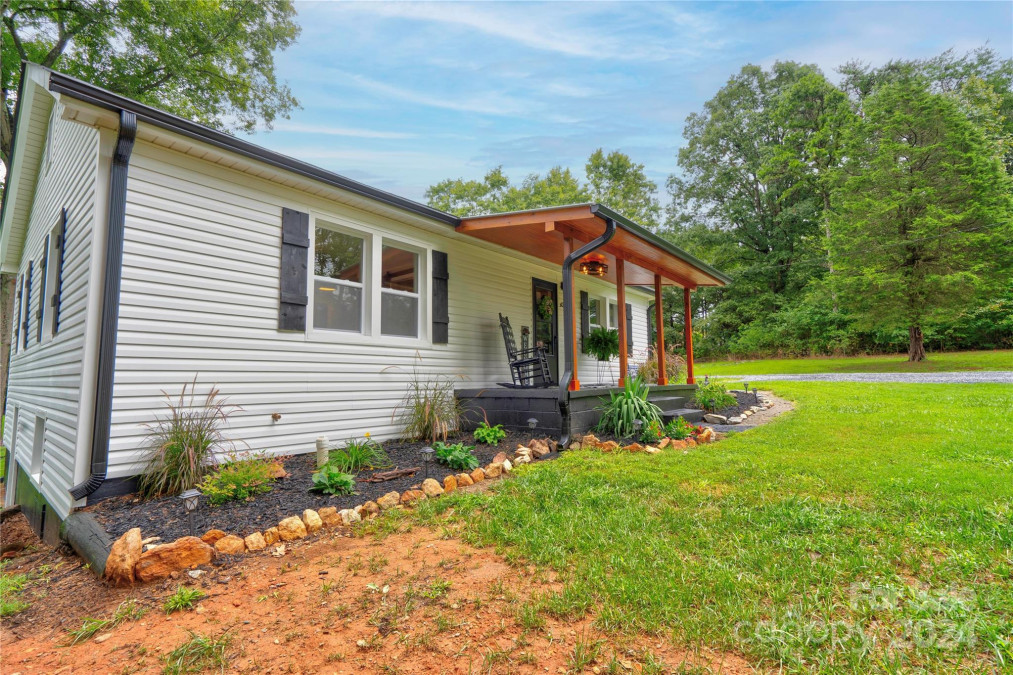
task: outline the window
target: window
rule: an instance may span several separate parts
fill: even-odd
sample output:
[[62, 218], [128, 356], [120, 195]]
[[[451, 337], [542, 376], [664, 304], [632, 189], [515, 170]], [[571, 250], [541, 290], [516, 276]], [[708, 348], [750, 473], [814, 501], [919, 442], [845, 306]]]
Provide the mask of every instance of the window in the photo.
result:
[[595, 327], [602, 325], [601, 314], [601, 300], [598, 298], [590, 298], [588, 304], [588, 321], [590, 325]]
[[315, 231], [314, 266], [314, 328], [363, 333], [364, 313], [364, 278], [365, 240], [361, 237], [327, 228], [317, 227]]
[[608, 323], [608, 327], [611, 329], [618, 329], [618, 319], [617, 304], [610, 302], [608, 305], [609, 310]]
[[43, 465], [43, 453], [45, 433], [46, 419], [42, 416], [36, 415], [35, 422], [31, 461], [31, 472], [37, 481], [41, 481]]
[[417, 337], [419, 332], [419, 311], [420, 307], [418, 287], [418, 254], [390, 245], [384, 245], [382, 249], [381, 272], [381, 334], [390, 336]]
[[[59, 308], [60, 295], [62, 291], [61, 272], [64, 258], [63, 247], [63, 239], [65, 235], [65, 220], [66, 214], [65, 209], [58, 222], [52, 230], [48, 238], [48, 250], [46, 256], [45, 274], [40, 312], [42, 312], [41, 327], [43, 341], [48, 341], [55, 336], [57, 328], [57, 316]], [[47, 290], [51, 293], [49, 298], [44, 297]]]

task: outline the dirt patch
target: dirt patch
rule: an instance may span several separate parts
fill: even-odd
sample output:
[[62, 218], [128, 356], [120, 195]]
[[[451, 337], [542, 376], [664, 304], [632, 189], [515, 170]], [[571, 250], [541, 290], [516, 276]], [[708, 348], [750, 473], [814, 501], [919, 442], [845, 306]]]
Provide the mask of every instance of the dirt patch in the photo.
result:
[[[670, 670], [682, 665], [695, 665], [721, 672], [755, 672], [741, 657], [702, 650], [688, 652], [657, 636], [609, 637], [593, 629], [590, 616], [576, 621], [551, 617], [529, 609], [561, 586], [550, 571], [523, 564], [510, 564], [490, 550], [474, 548], [430, 530], [417, 529], [381, 538], [335, 533], [289, 546], [281, 558], [265, 553], [225, 561], [194, 579], [184, 574], [181, 579], [135, 589], [108, 589], [80, 566], [44, 584], [45, 602], [34, 601], [28, 611], [2, 622], [3, 673], [161, 672], [165, 656], [189, 637], [188, 631], [230, 638], [227, 672], [326, 672], [469, 673], [473, 672], [560, 673], [573, 669], [575, 653], [581, 650], [597, 651], [597, 658], [583, 667], [589, 672], [597, 665], [603, 672], [614, 657], [623, 672], [639, 672], [644, 663], [661, 662]], [[79, 627], [85, 616], [107, 618], [129, 597], [149, 610], [137, 621], [129, 621], [78, 646], [67, 646], [67, 629]], [[164, 615], [161, 603], [181, 583], [206, 593], [197, 610]]]

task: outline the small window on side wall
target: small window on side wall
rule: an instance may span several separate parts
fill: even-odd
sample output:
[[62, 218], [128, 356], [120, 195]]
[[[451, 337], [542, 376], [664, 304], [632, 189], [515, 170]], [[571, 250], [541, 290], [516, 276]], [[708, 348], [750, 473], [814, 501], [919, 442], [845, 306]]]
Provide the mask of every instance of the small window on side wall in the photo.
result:
[[364, 272], [365, 242], [362, 237], [323, 227], [317, 227], [315, 233], [314, 266], [314, 328], [362, 333], [363, 329], [364, 303]]
[[382, 249], [381, 290], [381, 334], [386, 336], [409, 337], [418, 337], [420, 308], [418, 278], [419, 257], [417, 253], [394, 246], [385, 244]]
[[604, 325], [601, 318], [601, 300], [598, 298], [590, 298], [588, 304], [588, 323], [593, 327]]
[[618, 313], [617, 304], [609, 302], [608, 306], [609, 310], [608, 315], [608, 327], [611, 329], [618, 329]]

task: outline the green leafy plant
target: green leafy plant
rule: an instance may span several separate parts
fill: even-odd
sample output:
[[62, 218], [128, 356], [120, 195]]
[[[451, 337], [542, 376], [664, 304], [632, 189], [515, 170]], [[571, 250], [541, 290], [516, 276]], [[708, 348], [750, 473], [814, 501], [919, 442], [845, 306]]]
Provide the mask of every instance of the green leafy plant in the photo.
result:
[[438, 442], [433, 445], [435, 452], [436, 459], [456, 471], [469, 471], [473, 470], [479, 466], [479, 460], [474, 456], [473, 452], [474, 446], [467, 446], [462, 443], [450, 445], [442, 442]]
[[658, 442], [664, 436], [664, 428], [660, 420], [653, 420], [643, 425], [641, 432], [640, 441], [646, 444], [653, 444]]
[[712, 382], [699, 385], [695, 395], [696, 404], [702, 409], [711, 412], [736, 405], [737, 401], [735, 397], [728, 393], [723, 385], [718, 382]]
[[349, 495], [355, 493], [355, 476], [345, 473], [335, 466], [328, 464], [310, 476], [314, 485], [309, 490], [331, 495]]
[[649, 388], [639, 376], [626, 378], [622, 393], [610, 392], [610, 400], [602, 409], [602, 416], [597, 427], [599, 432], [611, 434], [621, 437], [632, 436], [635, 432], [634, 420], [641, 420], [644, 426], [648, 426], [653, 422], [661, 422], [661, 410], [654, 404], [648, 401]]
[[186, 673], [199, 673], [213, 668], [223, 673], [228, 663], [227, 652], [232, 643], [233, 636], [226, 632], [216, 638], [211, 637], [189, 630], [190, 637], [165, 657], [166, 664], [162, 672], [168, 675], [180, 675]]
[[223, 429], [230, 416], [240, 408], [228, 404], [217, 387], [211, 387], [202, 401], [196, 397], [196, 376], [191, 384], [185, 385], [175, 401], [165, 393], [169, 414], [150, 425], [147, 440], [149, 460], [138, 481], [138, 493], [144, 498], [172, 495], [196, 487], [215, 466], [215, 452], [233, 452], [234, 444], [224, 436]]
[[584, 350], [600, 361], [607, 361], [619, 355], [619, 338], [617, 329], [610, 329], [603, 327], [596, 327], [590, 331], [584, 340]]
[[501, 424], [490, 426], [487, 421], [483, 421], [475, 430], [473, 434], [474, 439], [479, 442], [488, 445], [498, 445], [500, 441], [504, 439], [507, 434], [503, 429]]
[[28, 608], [30, 603], [21, 599], [20, 595], [29, 584], [29, 576], [23, 573], [13, 574], [3, 574], [3, 569], [9, 561], [4, 561], [4, 565], [0, 565], [0, 617], [13, 615]]
[[232, 501], [244, 500], [259, 494], [268, 493], [272, 488], [274, 467], [265, 457], [247, 457], [227, 462], [214, 472], [207, 475], [197, 488], [208, 498], [209, 504], [216, 506]]
[[665, 435], [671, 439], [682, 440], [693, 434], [695, 427], [682, 417], [677, 417], [666, 425], [665, 430]]
[[204, 598], [205, 594], [201, 591], [197, 589], [189, 589], [180, 585], [175, 592], [164, 601], [163, 608], [168, 615], [175, 611], [190, 610], [194, 609], [194, 603]]
[[421, 359], [417, 358], [413, 368], [411, 377], [405, 396], [395, 409], [392, 420], [396, 418], [403, 427], [402, 436], [403, 440], [427, 440], [434, 443], [438, 439], [446, 441], [448, 433], [452, 430], [458, 428], [461, 415], [461, 408], [455, 394], [453, 379], [439, 374], [423, 374], [420, 364]]
[[381, 468], [390, 466], [390, 461], [386, 453], [380, 445], [369, 438], [368, 432], [364, 439], [349, 439], [342, 448], [331, 450], [329, 454], [329, 464], [346, 473], [353, 474], [365, 469]]
[[540, 299], [537, 305], [537, 310], [539, 317], [544, 320], [551, 320], [555, 311], [555, 305], [551, 296], [547, 295]]

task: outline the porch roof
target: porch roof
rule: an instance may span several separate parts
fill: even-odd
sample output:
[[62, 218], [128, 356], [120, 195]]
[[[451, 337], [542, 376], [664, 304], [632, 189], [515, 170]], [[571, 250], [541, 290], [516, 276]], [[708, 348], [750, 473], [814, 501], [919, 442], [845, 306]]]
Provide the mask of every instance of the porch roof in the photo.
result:
[[654, 286], [656, 273], [661, 276], [663, 284], [693, 289], [700, 286], [723, 286], [731, 281], [727, 276], [604, 205], [590, 203], [462, 218], [456, 228], [459, 232], [554, 263], [562, 264], [568, 252], [601, 235], [605, 228], [606, 219], [613, 219], [617, 225], [615, 237], [595, 252], [606, 257], [609, 268], [604, 278], [616, 283], [616, 259], [625, 261], [625, 285]]

